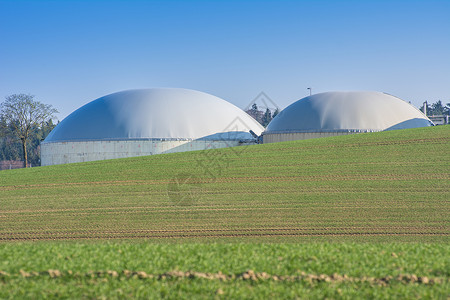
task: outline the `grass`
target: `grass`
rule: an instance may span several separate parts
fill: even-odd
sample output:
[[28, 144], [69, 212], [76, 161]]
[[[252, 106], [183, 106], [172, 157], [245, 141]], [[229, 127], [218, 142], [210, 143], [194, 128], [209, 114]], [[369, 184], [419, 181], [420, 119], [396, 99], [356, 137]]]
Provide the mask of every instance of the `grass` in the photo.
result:
[[[0, 172], [0, 249], [0, 298], [330, 298], [416, 298], [445, 299], [449, 294], [450, 175], [449, 166], [450, 126], [434, 127], [243, 147], [64, 165]], [[254, 280], [249, 270], [256, 272]], [[209, 272], [212, 279], [203, 278]]]
[[[7, 298], [87, 298], [103, 296], [110, 298], [190, 298], [194, 297], [247, 298], [275, 297], [279, 298], [308, 297], [350, 298], [355, 297], [391, 297], [414, 298], [419, 297], [444, 298], [448, 294], [450, 262], [448, 256], [450, 249], [449, 244], [391, 243], [382, 244], [362, 243], [253, 244], [249, 243], [209, 244], [186, 243], [182, 244], [160, 244], [117, 242], [90, 243], [71, 243], [41, 242], [36, 244], [22, 243], [0, 245], [1, 260], [0, 269], [8, 274], [0, 278], [0, 298]], [[173, 277], [167, 272], [175, 270], [228, 275], [227, 280], [201, 278]], [[279, 280], [242, 277], [249, 270], [253, 270], [256, 274], [264, 272], [278, 276]], [[421, 280], [410, 281], [411, 276], [415, 276]], [[430, 283], [425, 284], [422, 278], [428, 278]], [[52, 273], [47, 270], [57, 270], [61, 273]], [[282, 277], [288, 275], [291, 279]]]
[[450, 184], [449, 165], [450, 126], [434, 127], [302, 141], [114, 160], [17, 170], [2, 171], [0, 175], [0, 240], [128, 239], [133, 238], [167, 239], [205, 241], [226, 239], [240, 241], [309, 240], [314, 239], [379, 240], [431, 241], [448, 240]]

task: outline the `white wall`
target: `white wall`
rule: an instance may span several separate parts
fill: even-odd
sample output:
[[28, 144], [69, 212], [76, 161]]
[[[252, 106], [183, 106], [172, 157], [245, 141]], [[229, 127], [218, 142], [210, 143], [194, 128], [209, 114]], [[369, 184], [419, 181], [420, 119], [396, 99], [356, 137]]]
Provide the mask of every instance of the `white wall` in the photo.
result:
[[156, 154], [201, 150], [219, 148], [232, 147], [242, 145], [247, 145], [250, 143], [239, 143], [239, 141], [212, 141], [200, 140], [190, 141], [184, 140], [180, 141], [172, 140], [129, 140], [125, 141], [93, 141], [71, 142], [63, 142], [41, 143], [41, 166], [92, 161], [110, 159], [151, 155]]

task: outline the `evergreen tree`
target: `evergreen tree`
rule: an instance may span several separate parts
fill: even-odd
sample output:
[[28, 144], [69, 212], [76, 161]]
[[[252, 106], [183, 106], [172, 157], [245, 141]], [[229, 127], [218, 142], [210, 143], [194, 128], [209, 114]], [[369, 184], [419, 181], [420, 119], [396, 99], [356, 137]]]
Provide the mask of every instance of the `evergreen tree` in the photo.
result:
[[[431, 105], [426, 102], [427, 104], [427, 116], [440, 115], [450, 115], [450, 103], [447, 103], [447, 105], [445, 107], [440, 99], [434, 103], [431, 104]], [[424, 105], [423, 105], [418, 109], [421, 110], [423, 113], [424, 107]]]
[[435, 115], [443, 115], [444, 113], [444, 106], [443, 106], [441, 101], [440, 100], [432, 104], [432, 114]]
[[276, 117], [279, 113], [279, 109], [277, 107], [272, 116], [272, 119]]
[[264, 114], [262, 121], [262, 125], [263, 127], [267, 127], [267, 126], [270, 122], [272, 119], [272, 114], [269, 108], [267, 108]]

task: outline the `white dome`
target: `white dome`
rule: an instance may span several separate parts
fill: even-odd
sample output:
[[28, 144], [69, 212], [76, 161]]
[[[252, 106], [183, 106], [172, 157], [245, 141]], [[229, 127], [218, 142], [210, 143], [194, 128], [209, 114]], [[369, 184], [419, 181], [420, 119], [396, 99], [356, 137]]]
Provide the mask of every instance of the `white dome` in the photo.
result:
[[222, 99], [202, 92], [192, 90], [171, 88], [155, 88], [153, 89], [131, 90], [115, 93], [102, 97], [83, 106], [68, 116], [49, 134], [44, 143], [72, 141], [115, 140], [140, 139], [187, 139], [191, 140], [200, 139], [214, 140], [233, 139], [252, 139], [249, 129], [260, 135], [264, 128], [241, 109]]
[[289, 106], [277, 115], [268, 126], [265, 133], [270, 134], [274, 133], [301, 132], [367, 132], [420, 127], [433, 126], [433, 123], [423, 114], [418, 109], [398, 98], [388, 94], [377, 92], [327, 92], [306, 97], [295, 102]]

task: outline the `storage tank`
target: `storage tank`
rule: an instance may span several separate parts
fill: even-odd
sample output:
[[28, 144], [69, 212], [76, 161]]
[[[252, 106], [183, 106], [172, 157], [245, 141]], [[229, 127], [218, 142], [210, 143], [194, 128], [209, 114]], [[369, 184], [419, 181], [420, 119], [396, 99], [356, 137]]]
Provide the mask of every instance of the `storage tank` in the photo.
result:
[[151, 89], [129, 90], [104, 96], [85, 105], [72, 113], [59, 123], [41, 144], [41, 165], [51, 165], [157, 154], [239, 146], [256, 143], [249, 131], [251, 130], [259, 136], [264, 128], [255, 120], [239, 108], [224, 100], [209, 94], [193, 90], [173, 88], [155, 88]]
[[263, 142], [267, 143], [315, 138], [359, 133], [432, 126], [434, 125], [421, 111], [401, 99], [385, 93], [366, 91], [350, 91], [348, 92], [326, 92], [313, 95], [300, 99], [283, 110], [272, 120], [263, 133]]

